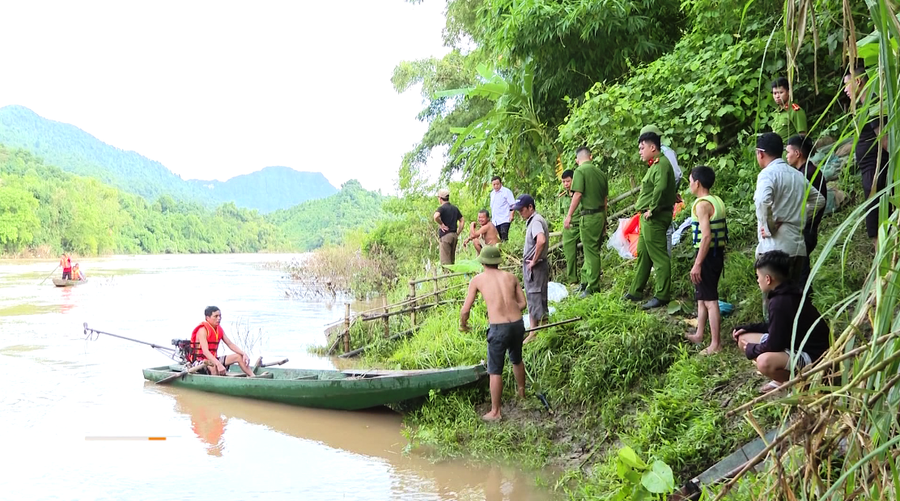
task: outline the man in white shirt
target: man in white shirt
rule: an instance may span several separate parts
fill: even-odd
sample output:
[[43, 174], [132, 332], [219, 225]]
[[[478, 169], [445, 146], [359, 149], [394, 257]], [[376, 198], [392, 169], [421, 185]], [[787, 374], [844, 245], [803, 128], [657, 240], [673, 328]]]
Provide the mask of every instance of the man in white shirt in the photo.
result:
[[[815, 210], [821, 210], [825, 204], [824, 197], [811, 185], [803, 174], [786, 163], [782, 158], [784, 148], [782, 139], [777, 133], [768, 132], [758, 136], [757, 141], [756, 155], [761, 171], [758, 175], [754, 198], [758, 228], [758, 245], [756, 251], [756, 257], [771, 251], [782, 251], [791, 257], [791, 278], [802, 289], [806, 284], [809, 272], [809, 263], [802, 228], [808, 214]], [[809, 189], [809, 197], [805, 196]]]
[[[679, 192], [678, 192], [683, 173], [678, 164], [676, 154], [672, 148], [663, 143], [660, 150], [663, 155], [668, 159], [672, 167], [675, 177], [676, 203], [682, 202], [682, 199]], [[672, 249], [672, 236], [675, 229], [674, 220], [667, 230], [666, 236], [667, 240], [667, 250], [670, 257]], [[663, 134], [657, 126], [651, 124], [643, 127], [640, 132], [641, 137], [644, 133], [653, 132], [662, 138]]]
[[497, 230], [499, 234], [501, 242], [507, 241], [510, 224], [515, 212], [512, 208], [516, 200], [511, 190], [502, 186], [501, 178], [498, 176], [494, 176], [491, 181], [493, 190], [490, 193], [490, 204], [492, 217], [491, 221]]

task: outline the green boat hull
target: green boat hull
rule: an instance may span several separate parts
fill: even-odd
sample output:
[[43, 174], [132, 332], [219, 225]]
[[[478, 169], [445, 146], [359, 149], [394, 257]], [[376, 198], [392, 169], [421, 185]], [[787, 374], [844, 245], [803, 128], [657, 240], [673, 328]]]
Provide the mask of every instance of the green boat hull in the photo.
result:
[[57, 278], [52, 279], [53, 284], [57, 287], [70, 287], [79, 285], [87, 283], [88, 279], [82, 280], [69, 280]]
[[[242, 372], [238, 366], [232, 366], [228, 376], [217, 376], [189, 374], [168, 383], [174, 386], [239, 397], [250, 398], [314, 408], [346, 410], [358, 410], [398, 403], [406, 400], [427, 396], [431, 390], [447, 390], [476, 382], [487, 375], [483, 364], [443, 369], [411, 371], [314, 370], [279, 368], [258, 368], [256, 373], [269, 372], [273, 378], [258, 378], [234, 377]], [[184, 370], [181, 364], [144, 369], [143, 374], [146, 380], [156, 382]]]

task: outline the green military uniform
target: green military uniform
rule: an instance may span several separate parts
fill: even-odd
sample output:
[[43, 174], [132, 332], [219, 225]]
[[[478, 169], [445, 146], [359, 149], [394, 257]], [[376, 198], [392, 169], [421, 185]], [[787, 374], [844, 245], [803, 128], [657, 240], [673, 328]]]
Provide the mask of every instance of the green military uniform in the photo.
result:
[[[562, 228], [562, 247], [566, 263], [566, 283], [571, 284], [585, 284], [589, 274], [586, 259], [583, 263], [580, 278], [578, 274], [578, 244], [580, 241], [581, 204], [579, 203], [571, 220], [570, 228]], [[559, 209], [560, 213], [564, 219], [568, 214], [572, 199], [573, 192], [560, 192], [559, 199]]]
[[641, 224], [637, 249], [637, 271], [628, 294], [639, 298], [649, 278], [652, 266], [656, 271], [656, 288], [654, 296], [661, 301], [668, 302], [671, 298], [671, 278], [670, 257], [667, 250], [667, 230], [673, 219], [673, 209], [676, 198], [675, 179], [671, 164], [664, 155], [660, 155], [652, 164], [643, 178], [640, 194], [636, 203], [636, 209], [642, 212], [651, 210], [651, 218], [645, 219], [641, 215]]
[[592, 162], [588, 161], [583, 163], [575, 170], [571, 190], [582, 194], [580, 203], [581, 215], [580, 233], [585, 259], [585, 268], [587, 273], [586, 282], [587, 292], [599, 292], [601, 271], [600, 252], [605, 235], [606, 225], [606, 205], [608, 194], [608, 182], [606, 172]]
[[776, 133], [786, 142], [789, 138], [802, 132], [808, 132], [806, 112], [796, 104], [792, 104], [787, 106], [780, 106], [774, 113], [771, 120], [771, 125], [772, 131]]

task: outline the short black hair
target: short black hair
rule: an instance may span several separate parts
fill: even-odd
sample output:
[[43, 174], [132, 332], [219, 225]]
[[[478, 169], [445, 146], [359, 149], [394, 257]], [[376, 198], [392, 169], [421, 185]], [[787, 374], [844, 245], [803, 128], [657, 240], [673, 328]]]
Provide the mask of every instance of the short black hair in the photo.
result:
[[660, 136], [653, 132], [647, 132], [640, 135], [638, 139], [638, 144], [645, 142], [649, 142], [656, 146], [657, 150], [661, 150], [661, 141]]
[[787, 253], [778, 250], [766, 252], [760, 255], [755, 262], [755, 269], [759, 270], [764, 269], [770, 274], [774, 276], [780, 282], [784, 282], [790, 276], [791, 260]]
[[571, 169], [566, 169], [568, 170], [564, 170], [561, 176], [561, 179], [572, 178], [575, 172]]
[[768, 155], [777, 158], [782, 157], [784, 150], [783, 140], [776, 132], [767, 132], [759, 135], [757, 138], [757, 149], [762, 150]]
[[701, 186], [708, 190], [712, 187], [715, 181], [715, 172], [709, 166], [701, 165], [692, 169], [689, 176], [694, 180], [699, 182]]
[[851, 77], [851, 71], [855, 74], [856, 78], [867, 79], [866, 66], [863, 58], [857, 58], [855, 62], [854, 62], [849, 66], [845, 77]]
[[585, 152], [589, 155], [591, 155], [591, 150], [586, 146], [580, 146], [576, 151], [576, 156], [578, 156], [581, 152]]
[[794, 135], [787, 140], [786, 146], [791, 146], [800, 150], [804, 158], [808, 159], [812, 155], [814, 147], [813, 142], [807, 135]]
[[501, 176], [496, 175], [491, 178], [491, 182], [495, 181], [501, 181], [502, 184]]
[[204, 311], [205, 317], [210, 317], [216, 312], [220, 311], [219, 307], [213, 306], [208, 306]]
[[484, 209], [481, 210], [477, 213], [479, 214], [483, 214], [489, 218], [490, 218], [490, 214], [488, 210]]
[[790, 85], [787, 78], [783, 77], [778, 77], [772, 82], [771, 89], [779, 88], [783, 88], [789, 91], [790, 89]]

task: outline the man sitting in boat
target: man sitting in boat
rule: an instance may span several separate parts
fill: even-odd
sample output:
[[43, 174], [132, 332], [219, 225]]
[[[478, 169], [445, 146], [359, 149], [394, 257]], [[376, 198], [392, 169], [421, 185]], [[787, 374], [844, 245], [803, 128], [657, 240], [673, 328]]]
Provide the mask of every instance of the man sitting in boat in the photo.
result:
[[79, 263], [76, 263], [72, 268], [71, 274], [72, 278], [72, 280], [85, 280], [85, 276], [81, 270], [80, 271], [80, 267]]
[[[191, 342], [192, 350], [189, 362], [192, 367], [209, 360], [213, 363], [207, 366], [205, 370], [209, 375], [225, 375], [230, 365], [238, 363], [245, 374], [251, 377], [254, 375], [249, 366], [249, 357], [226, 336], [220, 324], [221, 320], [221, 312], [219, 308], [214, 306], [210, 306], [205, 309], [205, 321], [196, 326], [191, 335]], [[220, 342], [224, 342], [234, 353], [229, 355], [217, 356], [217, 350]]]

